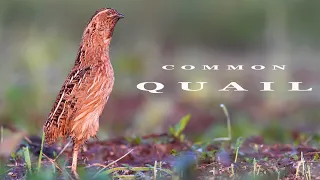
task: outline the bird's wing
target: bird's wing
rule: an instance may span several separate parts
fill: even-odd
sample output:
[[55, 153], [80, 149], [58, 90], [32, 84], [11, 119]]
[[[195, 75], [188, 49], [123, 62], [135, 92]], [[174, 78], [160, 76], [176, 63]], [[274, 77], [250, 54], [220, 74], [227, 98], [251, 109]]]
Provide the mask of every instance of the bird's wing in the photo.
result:
[[92, 66], [88, 66], [83, 68], [75, 68], [70, 72], [59, 93], [52, 109], [48, 116], [47, 120], [44, 126], [45, 138], [46, 143], [50, 144], [56, 141], [59, 136], [65, 138], [69, 135], [70, 130], [69, 123], [69, 115], [76, 111], [77, 95], [74, 91], [77, 87], [81, 86], [81, 82], [82, 82], [88, 77], [89, 77], [92, 71]]

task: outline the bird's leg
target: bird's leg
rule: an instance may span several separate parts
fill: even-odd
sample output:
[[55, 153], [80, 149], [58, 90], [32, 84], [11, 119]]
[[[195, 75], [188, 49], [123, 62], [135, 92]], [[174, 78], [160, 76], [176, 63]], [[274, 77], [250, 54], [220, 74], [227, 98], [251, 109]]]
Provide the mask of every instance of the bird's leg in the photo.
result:
[[77, 173], [77, 164], [79, 149], [80, 147], [78, 142], [75, 142], [73, 152], [72, 164], [71, 169], [73, 174], [75, 175], [77, 179], [79, 179], [79, 175]]

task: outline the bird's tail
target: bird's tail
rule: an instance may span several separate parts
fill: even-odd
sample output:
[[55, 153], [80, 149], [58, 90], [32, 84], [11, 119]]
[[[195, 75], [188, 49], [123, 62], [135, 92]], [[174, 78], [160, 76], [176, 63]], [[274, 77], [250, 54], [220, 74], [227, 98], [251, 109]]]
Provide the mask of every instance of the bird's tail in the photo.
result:
[[65, 126], [61, 126], [59, 127], [52, 124], [51, 126], [45, 125], [43, 128], [44, 136], [44, 140], [47, 145], [50, 145], [56, 142], [59, 137], [63, 137], [61, 138], [65, 139], [67, 138], [68, 131], [67, 133], [66, 128]]

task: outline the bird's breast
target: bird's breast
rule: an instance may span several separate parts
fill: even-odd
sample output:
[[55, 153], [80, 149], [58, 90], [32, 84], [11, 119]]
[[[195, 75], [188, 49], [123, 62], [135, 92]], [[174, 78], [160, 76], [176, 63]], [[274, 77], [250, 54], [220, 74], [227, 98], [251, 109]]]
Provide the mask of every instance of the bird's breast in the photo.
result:
[[76, 114], [72, 124], [73, 124], [72, 131], [73, 133], [78, 134], [77, 138], [82, 139], [87, 139], [95, 135], [99, 127], [99, 118], [106, 104], [113, 87], [114, 81], [113, 75], [108, 74], [104, 73], [98, 73], [88, 82], [84, 92], [84, 96], [82, 96], [81, 104]]

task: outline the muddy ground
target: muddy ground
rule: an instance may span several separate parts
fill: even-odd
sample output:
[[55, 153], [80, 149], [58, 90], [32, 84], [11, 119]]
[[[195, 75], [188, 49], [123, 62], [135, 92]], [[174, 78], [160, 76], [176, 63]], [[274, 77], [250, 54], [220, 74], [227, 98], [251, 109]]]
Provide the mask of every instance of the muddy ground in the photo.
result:
[[[156, 166], [158, 170], [156, 176], [161, 179], [173, 179], [177, 177], [181, 179], [220, 179], [224, 178], [243, 179], [255, 177], [260, 177], [260, 179], [311, 179], [320, 179], [320, 165], [319, 150], [305, 145], [276, 144], [272, 145], [265, 144], [262, 137], [252, 137], [244, 140], [239, 149], [237, 160], [235, 161], [237, 150], [234, 143], [226, 142], [221, 142], [196, 145], [186, 140], [182, 142], [166, 134], [156, 134], [138, 138], [121, 138], [104, 141], [95, 140], [87, 143], [84, 147], [79, 158], [79, 171], [87, 178], [103, 174], [107, 174], [115, 179], [153, 179], [155, 173], [154, 168]], [[51, 147], [45, 147], [43, 151], [46, 157], [43, 158], [41, 166], [49, 172], [55, 170], [56, 179], [68, 179], [70, 170], [72, 148], [71, 143], [53, 163], [54, 157], [62, 151], [63, 146], [56, 145]], [[2, 174], [0, 178], [9, 180], [25, 179], [27, 172], [26, 164], [22, 157], [11, 158], [6, 164], [6, 171]], [[17, 151], [25, 146], [28, 146], [32, 155], [31, 162], [36, 164], [41, 145], [41, 137], [29, 137], [31, 142], [27, 142], [21, 144]]]

